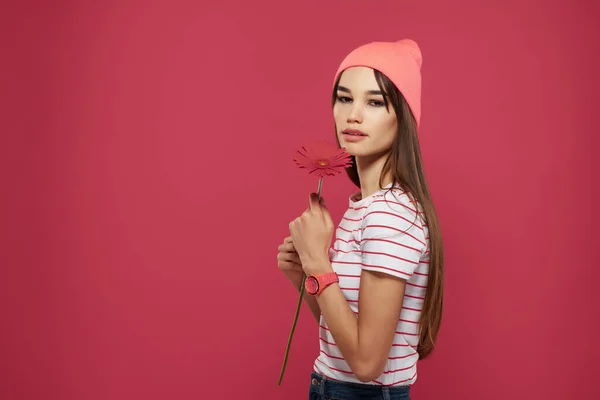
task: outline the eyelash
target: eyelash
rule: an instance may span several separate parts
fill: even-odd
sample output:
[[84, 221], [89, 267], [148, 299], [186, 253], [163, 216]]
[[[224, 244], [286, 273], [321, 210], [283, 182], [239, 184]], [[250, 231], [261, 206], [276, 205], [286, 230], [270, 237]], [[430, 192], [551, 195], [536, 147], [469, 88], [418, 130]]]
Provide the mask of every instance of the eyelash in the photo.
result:
[[[382, 101], [376, 100], [372, 100], [369, 102], [376, 103], [378, 103], [373, 106], [376, 107], [380, 107], [385, 106], [385, 103]], [[346, 96], [339, 96], [338, 95], [337, 100], [342, 103], [346, 103], [345, 99], [351, 101], [352, 99]]]

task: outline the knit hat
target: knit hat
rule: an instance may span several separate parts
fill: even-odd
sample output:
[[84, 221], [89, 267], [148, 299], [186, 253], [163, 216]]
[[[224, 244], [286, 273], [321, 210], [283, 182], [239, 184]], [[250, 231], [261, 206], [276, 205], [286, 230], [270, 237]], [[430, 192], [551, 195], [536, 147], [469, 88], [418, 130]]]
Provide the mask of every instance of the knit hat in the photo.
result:
[[337, 71], [334, 79], [334, 83], [343, 70], [351, 67], [360, 66], [369, 67], [379, 71], [389, 78], [395, 85], [405, 98], [419, 127], [421, 112], [421, 72], [422, 56], [419, 47], [415, 41], [408, 39], [404, 39], [396, 42], [373, 42], [360, 46], [348, 54], [342, 62]]

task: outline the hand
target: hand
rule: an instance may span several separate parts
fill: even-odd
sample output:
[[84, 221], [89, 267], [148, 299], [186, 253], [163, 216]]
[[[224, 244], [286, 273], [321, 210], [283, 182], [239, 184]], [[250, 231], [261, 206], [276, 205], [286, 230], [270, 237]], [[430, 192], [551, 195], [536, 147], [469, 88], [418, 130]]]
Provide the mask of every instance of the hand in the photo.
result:
[[278, 266], [281, 271], [285, 273], [292, 272], [303, 273], [302, 265], [298, 254], [296, 250], [291, 236], [285, 238], [283, 243], [278, 247], [278, 254], [277, 258], [278, 262]]
[[317, 194], [313, 193], [310, 196], [310, 204], [308, 209], [299, 217], [290, 223], [289, 227], [293, 243], [298, 254], [303, 268], [307, 274], [328, 272], [332, 270], [329, 261], [329, 250], [333, 234], [334, 226], [331, 216], [325, 205], [323, 200], [319, 201]]

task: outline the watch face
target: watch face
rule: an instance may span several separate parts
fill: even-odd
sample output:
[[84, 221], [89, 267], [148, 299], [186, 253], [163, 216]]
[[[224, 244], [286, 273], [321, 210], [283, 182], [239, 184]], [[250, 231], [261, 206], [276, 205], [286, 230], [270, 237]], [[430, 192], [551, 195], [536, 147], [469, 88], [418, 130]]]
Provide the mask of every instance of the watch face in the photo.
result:
[[306, 280], [306, 284], [305, 286], [309, 294], [313, 294], [317, 293], [319, 287], [317, 279], [311, 276], [308, 276]]

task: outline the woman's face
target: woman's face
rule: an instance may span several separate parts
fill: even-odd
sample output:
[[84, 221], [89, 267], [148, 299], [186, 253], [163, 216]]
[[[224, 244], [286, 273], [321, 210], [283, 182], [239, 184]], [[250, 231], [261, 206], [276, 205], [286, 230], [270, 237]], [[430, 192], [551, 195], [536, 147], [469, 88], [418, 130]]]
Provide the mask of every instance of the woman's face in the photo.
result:
[[366, 67], [351, 67], [342, 73], [336, 93], [337, 98], [333, 107], [333, 111], [337, 134], [341, 147], [345, 147], [349, 154], [359, 157], [387, 153], [390, 149], [397, 134], [398, 127], [396, 113], [391, 105], [386, 109], [384, 98], [375, 78], [373, 69]]

